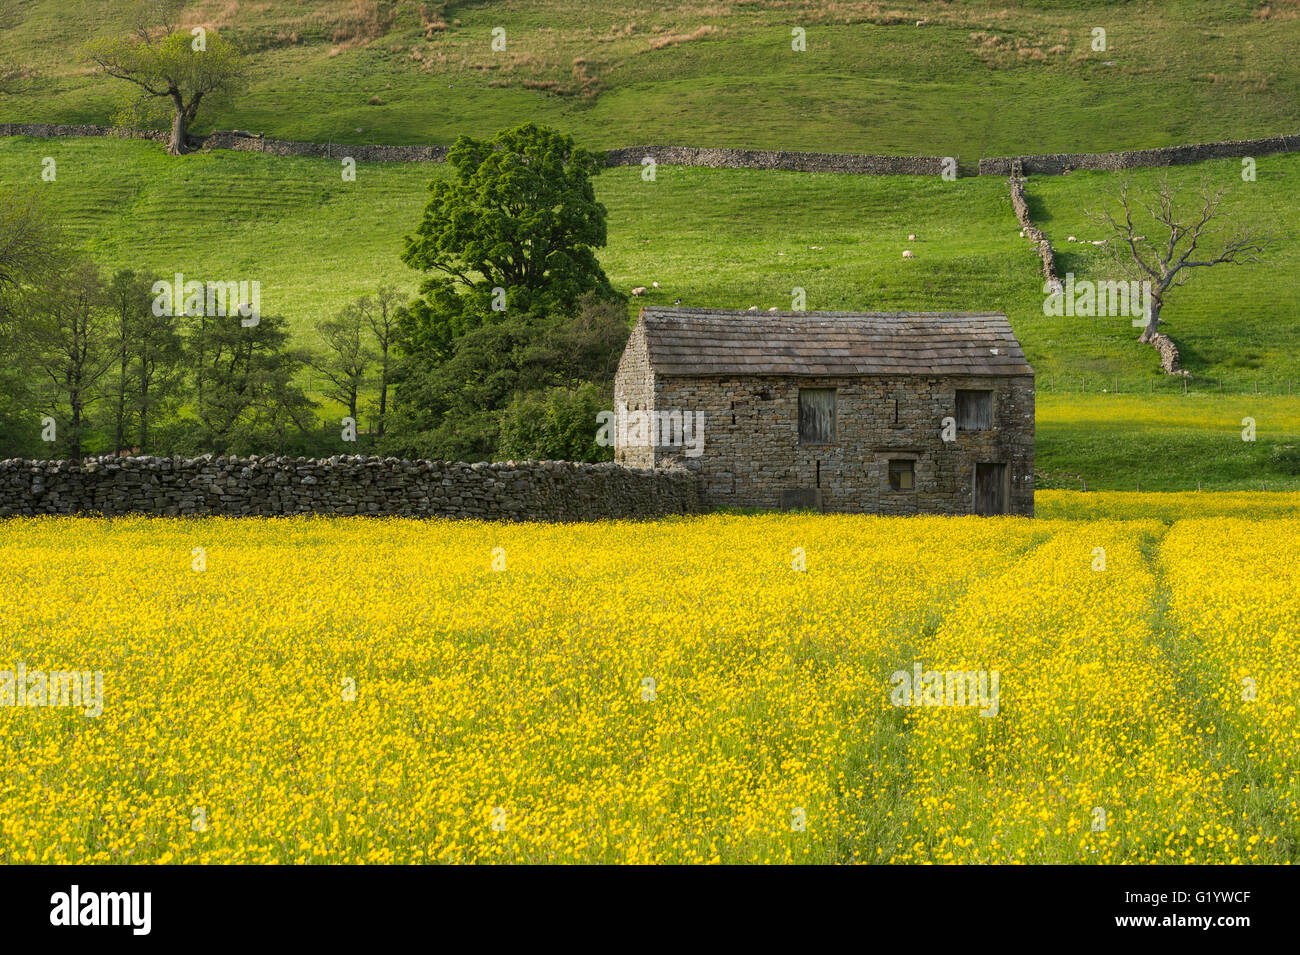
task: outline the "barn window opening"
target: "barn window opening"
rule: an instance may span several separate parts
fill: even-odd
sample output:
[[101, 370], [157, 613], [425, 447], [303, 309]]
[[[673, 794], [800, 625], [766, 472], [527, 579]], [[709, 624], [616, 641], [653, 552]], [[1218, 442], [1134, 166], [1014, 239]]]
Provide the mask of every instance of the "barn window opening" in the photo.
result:
[[914, 461], [910, 460], [896, 460], [888, 461], [888, 473], [890, 488], [896, 491], [902, 491], [913, 490], [915, 486]]
[[893, 424], [899, 424], [899, 402], [896, 398], [893, 402]]
[[799, 424], [799, 440], [801, 444], [833, 444], [835, 439], [835, 389], [804, 388], [799, 390], [798, 420]]
[[956, 417], [959, 431], [976, 431], [992, 429], [992, 392], [988, 390], [957, 390], [956, 395]]

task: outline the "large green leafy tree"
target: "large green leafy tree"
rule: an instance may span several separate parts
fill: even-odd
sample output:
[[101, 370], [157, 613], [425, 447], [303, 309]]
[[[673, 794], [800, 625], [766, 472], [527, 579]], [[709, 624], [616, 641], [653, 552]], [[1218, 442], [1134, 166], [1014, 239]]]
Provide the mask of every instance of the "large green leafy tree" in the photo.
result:
[[189, 129], [195, 122], [202, 104], [209, 99], [237, 92], [247, 81], [248, 61], [235, 46], [211, 30], [199, 35], [163, 27], [165, 35], [156, 38], [147, 28], [141, 27], [133, 37], [96, 39], [86, 47], [85, 56], [105, 74], [132, 83], [140, 94], [130, 107], [134, 119], [148, 119], [158, 112], [158, 106], [170, 111], [172, 127], [168, 151], [177, 156], [190, 150]]
[[546, 127], [529, 124], [500, 133], [489, 142], [461, 136], [447, 155], [456, 178], [430, 184], [431, 197], [415, 235], [408, 237], [402, 259], [412, 267], [432, 274], [421, 290], [431, 309], [445, 308], [442, 293], [471, 294], [475, 302], [491, 305], [491, 290], [502, 288], [510, 310], [572, 311], [579, 297], [586, 291], [611, 289], [593, 250], [606, 244], [606, 209], [595, 198], [592, 180], [603, 166], [601, 157], [573, 144], [572, 138]]
[[428, 274], [417, 300], [401, 315], [400, 344], [403, 358], [396, 381], [396, 428], [387, 445], [400, 453], [447, 457], [482, 458], [496, 453], [501, 414], [519, 392], [568, 384], [585, 373], [586, 353], [557, 348], [580, 311], [580, 302], [608, 301], [616, 297], [594, 251], [606, 244], [606, 209], [596, 199], [591, 179], [601, 171], [602, 157], [575, 146], [570, 136], [529, 123], [484, 142], [461, 136], [448, 155], [455, 177], [430, 184], [431, 197], [415, 235], [408, 237], [403, 261]]

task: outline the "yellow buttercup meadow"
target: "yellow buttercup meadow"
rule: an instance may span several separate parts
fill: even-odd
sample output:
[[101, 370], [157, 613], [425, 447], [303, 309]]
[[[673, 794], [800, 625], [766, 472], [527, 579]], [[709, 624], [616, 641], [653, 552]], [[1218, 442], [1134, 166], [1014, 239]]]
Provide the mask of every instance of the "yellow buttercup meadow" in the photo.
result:
[[886, 518], [802, 514], [710, 515], [657, 521], [554, 525], [349, 518], [241, 519], [13, 519], [0, 521], [0, 862], [959, 862], [1294, 862], [1300, 854], [1300, 598], [1300, 495], [1038, 495], [1039, 518]]

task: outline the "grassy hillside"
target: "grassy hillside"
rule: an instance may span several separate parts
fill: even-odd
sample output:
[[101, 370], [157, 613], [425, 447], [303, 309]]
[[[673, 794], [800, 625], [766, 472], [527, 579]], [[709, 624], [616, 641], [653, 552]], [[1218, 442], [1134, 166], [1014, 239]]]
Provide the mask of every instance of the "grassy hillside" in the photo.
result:
[[[608, 211], [610, 244], [600, 257], [617, 288], [660, 283], [645, 299], [629, 299], [632, 313], [644, 302], [726, 307], [790, 308], [791, 289], [800, 286], [813, 309], [1000, 309], [1009, 315], [1039, 376], [1039, 472], [1046, 487], [1193, 489], [1198, 479], [1208, 488], [1300, 487], [1293, 465], [1278, 455], [1300, 443], [1300, 394], [1300, 289], [1276, 278], [1300, 267], [1294, 198], [1300, 155], [1261, 159], [1257, 183], [1241, 183], [1235, 160], [1172, 170], [1189, 187], [1206, 175], [1230, 181], [1246, 213], [1273, 222], [1281, 238], [1267, 264], [1206, 270], [1172, 297], [1166, 315], [1195, 375], [1186, 398], [1179, 382], [1160, 377], [1154, 350], [1137, 344], [1128, 318], [1044, 318], [1038, 260], [1015, 226], [1003, 179], [851, 176], [661, 167], [656, 183], [643, 182], [637, 169], [609, 169], [596, 182]], [[312, 324], [384, 281], [414, 291], [419, 277], [398, 260], [403, 236], [418, 223], [429, 179], [448, 175], [442, 164], [362, 164], [355, 183], [343, 183], [337, 162], [224, 151], [171, 159], [155, 144], [128, 140], [0, 140], [0, 183], [38, 183], [42, 157], [57, 159], [58, 179], [39, 186], [77, 239], [108, 267], [133, 266], [167, 278], [179, 269], [189, 278], [261, 280], [265, 313], [287, 315], [301, 344], [313, 344]], [[1097, 278], [1105, 274], [1095, 247], [1061, 241], [1095, 236], [1081, 212], [1118, 183], [1114, 175], [1076, 174], [1030, 181], [1034, 214], [1061, 245], [1061, 268]], [[1240, 420], [1255, 416], [1260, 434], [1254, 445], [1240, 441]], [[1153, 172], [1134, 175], [1137, 185], [1149, 184]], [[916, 259], [901, 259], [904, 247], [915, 249]]]
[[[1045, 317], [1037, 259], [1012, 217], [1005, 181], [995, 178], [876, 177], [660, 167], [657, 182], [644, 182], [636, 168], [609, 169], [597, 179], [598, 194], [609, 210], [609, 245], [600, 257], [617, 288], [659, 283], [661, 288], [631, 302], [723, 307], [790, 308], [793, 287], [805, 288], [809, 309], [1004, 310], [1046, 386], [1079, 391], [1085, 378], [1126, 391], [1144, 389], [1159, 367], [1154, 350], [1137, 344], [1128, 318]], [[262, 282], [264, 312], [285, 315], [306, 340], [311, 324], [384, 281], [414, 291], [420, 277], [398, 261], [403, 237], [418, 223], [430, 179], [449, 174], [441, 164], [362, 164], [355, 183], [343, 182], [336, 162], [222, 151], [173, 159], [152, 143], [112, 140], [28, 140], [0, 139], [0, 182], [38, 183], [58, 214], [102, 263], [200, 279], [256, 279]], [[1258, 375], [1272, 392], [1300, 379], [1300, 288], [1276, 277], [1300, 270], [1295, 189], [1300, 177], [1300, 155], [1262, 158], [1257, 183], [1242, 183], [1234, 160], [1177, 169], [1171, 174], [1191, 188], [1204, 174], [1230, 182], [1245, 214], [1274, 224], [1280, 240], [1265, 264], [1204, 270], [1171, 297], [1165, 316], [1203, 390], [1224, 377], [1228, 391], [1250, 388]], [[1061, 247], [1060, 268], [1096, 278], [1108, 275], [1096, 248], [1062, 241], [1069, 235], [1095, 237], [1081, 213], [1118, 184], [1115, 176], [1098, 173], [1031, 180], [1035, 214]], [[57, 182], [39, 183], [44, 156], [57, 159]], [[1153, 172], [1135, 173], [1135, 185], [1149, 184]], [[906, 246], [917, 256], [902, 260]]]
[[[218, 28], [253, 53], [258, 71], [246, 96], [208, 113], [199, 128], [246, 128], [285, 138], [363, 142], [451, 142], [458, 133], [485, 135], [528, 118], [563, 127], [598, 146], [662, 143], [953, 155], [970, 162], [981, 156], [1044, 151], [1093, 151], [1294, 132], [1300, 79], [1291, 59], [1300, 39], [1300, 0], [1172, 0], [1129, 2], [971, 0], [885, 3], [851, 0], [829, 4], [757, 0], [730, 3], [692, 0], [631, 7], [606, 0], [500, 0], [462, 3], [403, 0], [198, 0], [187, 4], [182, 22]], [[0, 59], [28, 66], [41, 77], [30, 95], [0, 98], [0, 121], [106, 122], [125, 91], [124, 84], [90, 73], [77, 51], [90, 37], [125, 32], [132, 0], [86, 0], [71, 17], [65, 0], [20, 0], [0, 33]], [[806, 31], [806, 52], [791, 50], [793, 28]], [[506, 50], [491, 50], [492, 30], [505, 30]], [[1091, 49], [1096, 28], [1106, 30], [1106, 51]]]

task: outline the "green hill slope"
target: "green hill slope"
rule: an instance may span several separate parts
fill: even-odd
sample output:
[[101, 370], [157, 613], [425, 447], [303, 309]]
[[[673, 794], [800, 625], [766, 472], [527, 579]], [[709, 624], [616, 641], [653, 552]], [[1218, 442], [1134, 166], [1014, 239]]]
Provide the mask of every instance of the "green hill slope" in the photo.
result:
[[[599, 147], [653, 143], [945, 155], [972, 161], [980, 156], [1049, 151], [1099, 151], [1294, 132], [1300, 81], [1292, 56], [1300, 41], [1300, 4], [1293, 0], [1163, 0], [1159, 2], [858, 2], [673, 2], [633, 8], [606, 0], [508, 0], [472, 3], [298, 0], [200, 0], [186, 4], [182, 22], [217, 28], [253, 53], [258, 71], [246, 96], [203, 117], [199, 128], [247, 128], [283, 138], [346, 142], [449, 143], [460, 133], [484, 136], [528, 118], [558, 126]], [[0, 35], [0, 60], [29, 66], [41, 76], [29, 95], [0, 98], [0, 122], [108, 122], [125, 84], [89, 72], [77, 51], [92, 36], [126, 32], [132, 1], [112, 0], [82, 3], [74, 17], [63, 0], [16, 2]], [[805, 31], [806, 51], [791, 49], [794, 29]], [[496, 28], [504, 31], [505, 51], [490, 46]], [[1106, 50], [1093, 50], [1096, 29], [1105, 30]]]
[[[635, 168], [610, 168], [597, 179], [598, 196], [609, 209], [609, 244], [600, 257], [615, 286], [625, 290], [659, 281], [660, 288], [630, 302], [723, 307], [790, 308], [794, 287], [805, 289], [808, 309], [1003, 310], [1009, 315], [1039, 376], [1062, 390], [1079, 390], [1086, 375], [1100, 383], [1120, 377], [1129, 391], [1159, 372], [1155, 350], [1137, 344], [1128, 318], [1045, 317], [1037, 258], [1012, 217], [1005, 180], [998, 178], [881, 177], [665, 167], [648, 183]], [[384, 281], [414, 291], [420, 277], [398, 261], [403, 237], [418, 224], [429, 180], [449, 174], [441, 164], [361, 164], [355, 182], [343, 182], [338, 162], [220, 151], [174, 159], [149, 142], [83, 139], [37, 140], [0, 138], [0, 183], [38, 184], [63, 222], [105, 266], [136, 266], [169, 278], [176, 270], [199, 280], [256, 279], [262, 283], [264, 311], [285, 315], [304, 337], [313, 323]], [[1265, 263], [1202, 270], [1172, 295], [1164, 314], [1191, 370], [1202, 379], [1226, 378], [1238, 390], [1245, 379], [1300, 380], [1300, 289], [1284, 278], [1300, 270], [1299, 155], [1260, 158], [1257, 183], [1241, 183], [1237, 160], [1224, 160], [1171, 170], [1173, 178], [1191, 189], [1205, 176], [1228, 183], [1244, 214], [1269, 224], [1280, 238]], [[1058, 245], [1060, 269], [1096, 279], [1109, 275], [1096, 248], [1064, 239], [1101, 237], [1082, 213], [1119, 185], [1113, 173], [1079, 173], [1029, 182], [1036, 217]], [[41, 184], [39, 174], [46, 155], [57, 159], [58, 181]], [[1136, 186], [1149, 185], [1156, 172], [1142, 169], [1132, 176]]]

